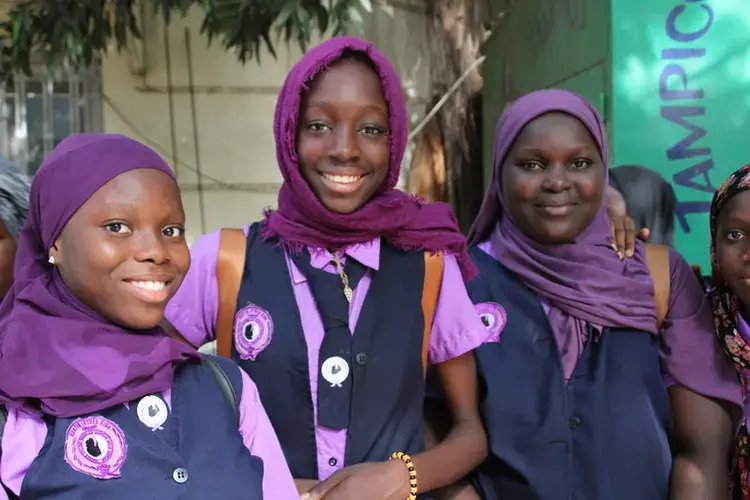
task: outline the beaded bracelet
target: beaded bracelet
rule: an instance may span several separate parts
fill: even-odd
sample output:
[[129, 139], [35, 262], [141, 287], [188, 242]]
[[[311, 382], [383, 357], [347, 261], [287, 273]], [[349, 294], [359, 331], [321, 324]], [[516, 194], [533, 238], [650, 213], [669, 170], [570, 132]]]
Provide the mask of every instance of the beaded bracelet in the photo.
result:
[[408, 484], [409, 482], [409, 494], [406, 500], [416, 500], [418, 491], [417, 473], [410, 456], [403, 452], [394, 452], [391, 456], [391, 460], [401, 460], [405, 465], [408, 471], [409, 477]]

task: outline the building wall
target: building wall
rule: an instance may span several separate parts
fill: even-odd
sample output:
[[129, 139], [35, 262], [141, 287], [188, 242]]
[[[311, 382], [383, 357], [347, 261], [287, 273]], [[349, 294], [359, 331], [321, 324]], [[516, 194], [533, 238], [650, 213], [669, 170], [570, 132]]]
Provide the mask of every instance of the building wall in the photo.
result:
[[[188, 217], [188, 239], [192, 242], [200, 233], [259, 220], [264, 207], [274, 207], [281, 178], [276, 164], [272, 122], [276, 96], [288, 71], [302, 54], [297, 46], [278, 46], [276, 61], [268, 52], [261, 52], [260, 62], [252, 61], [244, 66], [238, 63], [234, 54], [225, 52], [218, 43], [208, 47], [206, 38], [200, 35], [201, 11], [194, 8], [186, 18], [165, 27], [160, 18], [143, 15], [144, 43], [134, 43], [128, 53], [111, 53], [103, 59], [101, 71], [103, 123], [104, 131], [124, 133], [152, 146], [174, 165], [183, 191], [183, 199]], [[390, 8], [380, 8], [365, 17], [362, 35], [376, 44], [393, 62], [402, 75], [411, 114], [415, 121], [423, 115], [427, 89], [428, 62], [426, 56], [427, 28], [422, 1], [390, 2]], [[191, 59], [195, 107], [191, 105], [189, 59]], [[185, 39], [189, 39], [191, 57], [189, 57]], [[173, 109], [170, 113], [170, 78]]]

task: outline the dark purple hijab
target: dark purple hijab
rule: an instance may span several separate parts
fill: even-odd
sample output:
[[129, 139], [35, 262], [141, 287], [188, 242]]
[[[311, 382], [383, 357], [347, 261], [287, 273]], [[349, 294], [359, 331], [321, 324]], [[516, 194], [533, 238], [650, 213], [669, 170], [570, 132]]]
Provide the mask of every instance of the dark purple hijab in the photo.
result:
[[564, 90], [541, 90], [526, 95], [518, 99], [503, 113], [496, 127], [493, 157], [494, 168], [491, 184], [469, 236], [470, 244], [475, 245], [491, 238], [493, 251], [500, 262], [522, 280], [533, 292], [550, 305], [550, 320], [561, 328], [574, 327], [561, 325], [569, 321], [576, 324], [575, 330], [579, 330], [582, 323], [588, 322], [601, 327], [627, 327], [657, 333], [657, 319], [654, 301], [653, 285], [645, 259], [645, 248], [638, 242], [634, 257], [621, 262], [611, 247], [611, 228], [604, 197], [595, 219], [571, 244], [544, 245], [534, 241], [519, 230], [511, 218], [505, 214], [505, 203], [501, 190], [501, 171], [507, 154], [523, 127], [536, 118], [548, 112], [564, 112], [580, 120], [589, 131], [597, 144], [604, 162], [605, 174], [603, 189], [607, 186], [609, 153], [604, 125], [595, 108], [580, 95]]
[[[474, 276], [475, 269], [468, 255], [465, 237], [461, 234], [454, 215], [448, 205], [441, 203], [425, 203], [395, 188], [407, 142], [408, 120], [399, 76], [389, 61], [370, 43], [351, 37], [335, 37], [318, 45], [306, 53], [288, 74], [277, 101], [274, 124], [278, 164], [284, 180], [278, 199], [278, 210], [269, 212], [263, 224], [262, 235], [266, 238], [277, 238], [289, 249], [296, 252], [305, 246], [335, 249], [381, 237], [400, 250], [443, 251], [455, 255], [466, 279]], [[296, 142], [301, 100], [313, 79], [341, 57], [346, 50], [365, 53], [377, 70], [389, 111], [390, 162], [388, 175], [380, 190], [358, 210], [350, 214], [337, 214], [327, 209], [318, 199], [302, 176], [299, 169]]]
[[14, 268], [14, 284], [0, 306], [0, 402], [12, 407], [24, 406], [27, 411], [38, 411], [58, 417], [73, 417], [97, 411], [170, 388], [176, 365], [198, 357], [195, 350], [171, 338], [160, 327], [150, 331], [132, 331], [113, 324], [75, 298], [63, 282], [56, 268], [48, 262], [49, 251], [68, 221], [91, 196], [109, 181], [122, 173], [139, 168], [154, 168], [174, 177], [172, 171], [154, 151], [123, 135], [83, 134], [69, 137], [60, 143], [45, 160], [32, 182], [28, 219], [20, 234]]

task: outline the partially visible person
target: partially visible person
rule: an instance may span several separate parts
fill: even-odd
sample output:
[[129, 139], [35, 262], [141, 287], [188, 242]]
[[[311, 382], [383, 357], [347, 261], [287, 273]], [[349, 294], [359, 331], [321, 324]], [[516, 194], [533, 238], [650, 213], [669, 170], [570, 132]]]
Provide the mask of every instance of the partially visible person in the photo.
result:
[[734, 363], [742, 382], [745, 414], [735, 441], [735, 456], [733, 474], [733, 500], [750, 500], [750, 478], [748, 472], [748, 423], [747, 416], [750, 412], [750, 393], [748, 389], [748, 376], [750, 372], [750, 278], [750, 165], [746, 165], [730, 175], [715, 193], [711, 204], [710, 219], [712, 269], [713, 285], [708, 295], [719, 339], [725, 350]]
[[32, 500], [215, 498], [230, 500], [298, 499], [296, 489], [273, 429], [250, 379], [232, 361], [202, 356], [182, 340], [170, 337], [160, 325], [167, 302], [180, 286], [191, 261], [184, 235], [185, 218], [178, 186], [171, 170], [153, 150], [125, 136], [104, 134], [73, 135], [60, 143], [46, 159], [32, 181], [30, 215], [19, 236], [14, 283], [0, 306], [0, 402], [7, 413], [0, 450], [0, 480], [9, 497]]
[[[645, 167], [630, 165], [626, 165], [612, 169], [612, 175], [607, 191], [607, 209], [612, 223], [614, 246], [621, 257], [633, 257], [636, 238], [656, 244], [660, 244], [672, 247], [674, 243], [674, 222], [677, 200], [672, 186], [657, 173]], [[708, 290], [712, 285], [712, 278], [704, 274], [699, 265], [692, 265], [693, 274], [704, 289]]]
[[[481, 408], [490, 443], [490, 457], [475, 471], [474, 482], [484, 499], [553, 500], [570, 497], [585, 500], [701, 500], [726, 498], [734, 410], [740, 410], [741, 396], [737, 378], [715, 339], [710, 309], [686, 261], [673, 249], [646, 247], [637, 241], [631, 258], [619, 259], [610, 246], [612, 232], [605, 197], [608, 181], [606, 132], [597, 111], [580, 95], [560, 90], [544, 90], [521, 97], [504, 112], [496, 128], [493, 180], [471, 234], [472, 255], [481, 275], [467, 284], [471, 296], [491, 336], [477, 351], [477, 362], [485, 389]], [[658, 284], [645, 259], [657, 249], [665, 261]], [[668, 292], [663, 304], [656, 295], [666, 283]]]
[[13, 281], [13, 267], [16, 251], [16, 243], [19, 231], [27, 218], [30, 183], [27, 177], [21, 172], [19, 168], [12, 164], [6, 159], [0, 156], [0, 301], [5, 296]]
[[674, 242], [674, 225], [677, 202], [676, 196], [671, 184], [655, 171], [644, 166], [632, 165], [622, 165], [611, 170], [610, 183], [622, 196], [629, 216], [633, 219], [636, 228], [649, 228], [649, 242], [655, 244], [673, 246]]

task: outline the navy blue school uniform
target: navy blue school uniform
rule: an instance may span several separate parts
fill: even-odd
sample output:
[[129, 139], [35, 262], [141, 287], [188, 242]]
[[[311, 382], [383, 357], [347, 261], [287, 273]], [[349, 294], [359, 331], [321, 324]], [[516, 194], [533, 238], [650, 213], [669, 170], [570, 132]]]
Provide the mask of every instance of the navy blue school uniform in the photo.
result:
[[491, 456], [472, 474], [472, 482], [485, 500], [667, 500], [672, 460], [668, 439], [672, 422], [671, 408], [660, 364], [658, 339], [651, 333], [622, 328], [605, 328], [601, 336], [591, 335], [570, 379], [566, 385], [558, 347], [542, 304], [536, 296], [504, 266], [478, 248], [472, 248], [472, 256], [481, 274], [468, 284], [469, 293], [488, 329], [494, 330], [494, 336], [477, 350], [477, 361], [483, 388], [481, 411], [488, 435]]
[[[239, 409], [232, 406], [212, 372], [203, 364], [187, 364], [177, 369], [172, 389], [160, 395], [154, 394], [86, 416], [73, 418], [44, 417], [43, 421], [10, 413], [4, 444], [8, 444], [8, 432], [15, 432], [14, 445], [3, 449], [3, 469], [27, 469], [20, 485], [20, 499], [78, 500], [83, 499], [200, 499], [211, 498], [253, 500], [263, 500], [263, 477], [267, 469], [263, 458], [250, 452], [240, 433]], [[239, 401], [246, 378], [232, 361], [217, 358]], [[22, 442], [34, 449], [40, 435], [44, 441], [34, 459], [25, 467], [12, 463], [29, 459], [18, 447]], [[297, 498], [288, 470], [275, 481], [286, 482], [281, 500]], [[47, 427], [40, 433], [34, 427], [38, 424]], [[4, 478], [8, 487], [13, 483], [13, 478]], [[274, 463], [267, 468], [276, 471]]]
[[[424, 396], [424, 379], [422, 368], [423, 317], [421, 308], [422, 286], [424, 279], [424, 255], [420, 252], [401, 252], [382, 241], [380, 251], [380, 267], [373, 277], [351, 340], [352, 359], [350, 379], [352, 383], [345, 456], [343, 466], [372, 461], [387, 461], [395, 450], [415, 455], [424, 449], [422, 422], [422, 403]], [[275, 428], [294, 478], [317, 478], [319, 473], [313, 402], [311, 394], [307, 346], [299, 309], [290, 280], [286, 254], [275, 242], [261, 240], [257, 224], [250, 228], [247, 240], [246, 264], [238, 297], [237, 325], [249, 310], [253, 313], [246, 323], [258, 329], [249, 344], [235, 335], [232, 356], [257, 384], [262, 401]], [[273, 320], [273, 340], [263, 338], [268, 317]], [[259, 343], [263, 344], [261, 349], [251, 352]], [[321, 375], [320, 385], [327, 383]], [[329, 293], [343, 293], [341, 289]]]

